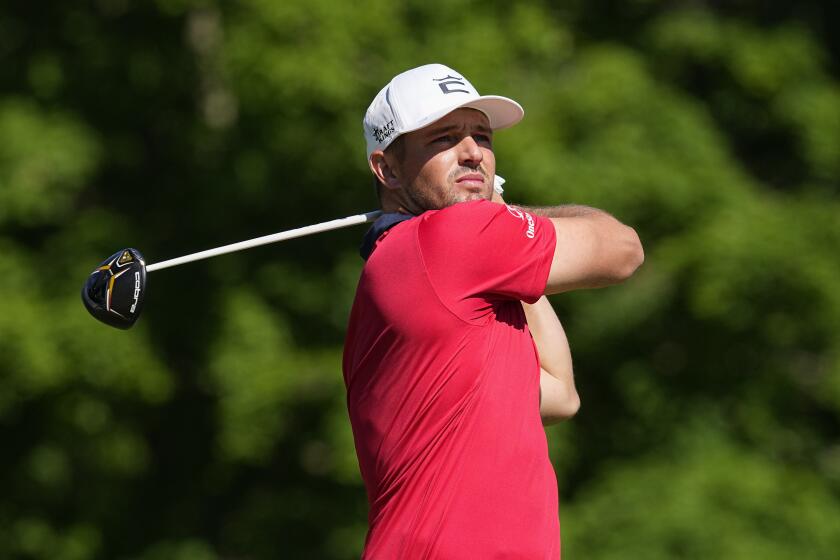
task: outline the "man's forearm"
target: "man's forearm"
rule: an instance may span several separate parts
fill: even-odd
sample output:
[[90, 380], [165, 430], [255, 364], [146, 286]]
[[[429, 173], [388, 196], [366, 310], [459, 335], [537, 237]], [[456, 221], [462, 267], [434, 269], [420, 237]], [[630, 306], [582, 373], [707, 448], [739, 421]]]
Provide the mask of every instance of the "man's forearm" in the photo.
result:
[[522, 303], [525, 313], [529, 328], [539, 353], [540, 365], [553, 376], [565, 381], [573, 379], [573, 367], [571, 353], [566, 333], [547, 297], [543, 296], [533, 304]]
[[[605, 287], [625, 281], [634, 274], [644, 261], [644, 251], [637, 232], [631, 227], [623, 224], [608, 212], [587, 206], [569, 204], [547, 207], [518, 207], [525, 211], [551, 220], [556, 233], [556, 246], [545, 294], [553, 294], [572, 290]], [[494, 191], [492, 202], [504, 203], [500, 195]]]
[[624, 281], [634, 274], [644, 261], [644, 251], [637, 232], [608, 213], [591, 207], [575, 205], [562, 205], [551, 207], [522, 208], [524, 210], [551, 220], [556, 234], [556, 245], [545, 293], [550, 294], [579, 289], [597, 288], [613, 285]]
[[540, 367], [540, 380], [539, 384], [540, 392], [539, 411], [543, 425], [551, 425], [570, 418], [576, 414], [580, 406], [580, 399], [573, 385], [556, 378], [544, 369]]
[[554, 218], [564, 218], [585, 216], [595, 214], [599, 214], [610, 215], [602, 210], [582, 205], [567, 204], [565, 205], [543, 207], [535, 207], [514, 205], [532, 214], [545, 217]]
[[[612, 216], [604, 211], [599, 209], [582, 205], [568, 204], [553, 206], [538, 207], [515, 204], [510, 204], [510, 206], [515, 206], [535, 215], [551, 218], [578, 217], [595, 214], [603, 214], [608, 216]], [[502, 196], [498, 191], [494, 191], [491, 201], [499, 203], [505, 203]]]
[[541, 370], [540, 386], [541, 390], [540, 412], [545, 424], [553, 423], [572, 416], [576, 413], [580, 405], [579, 397], [575, 388], [571, 352], [565, 332], [550, 302], [544, 296], [533, 305], [522, 303], [531, 333], [538, 351]]

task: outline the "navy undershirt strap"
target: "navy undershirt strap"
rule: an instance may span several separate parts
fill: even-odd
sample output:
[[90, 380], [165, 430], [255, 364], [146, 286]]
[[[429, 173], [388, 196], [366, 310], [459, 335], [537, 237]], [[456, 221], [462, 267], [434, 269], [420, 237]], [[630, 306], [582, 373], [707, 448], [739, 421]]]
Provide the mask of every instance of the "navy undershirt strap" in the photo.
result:
[[376, 242], [382, 234], [399, 223], [415, 217], [411, 215], [393, 212], [395, 213], [386, 213], [379, 217], [368, 230], [363, 239], [362, 245], [360, 247], [360, 254], [364, 260], [367, 260], [373, 251]]

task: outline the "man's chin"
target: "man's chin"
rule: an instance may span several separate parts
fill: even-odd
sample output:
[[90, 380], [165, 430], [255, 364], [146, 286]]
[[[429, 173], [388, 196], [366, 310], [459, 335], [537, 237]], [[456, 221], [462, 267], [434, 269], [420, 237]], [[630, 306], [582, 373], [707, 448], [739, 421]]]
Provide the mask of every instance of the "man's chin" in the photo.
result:
[[492, 191], [488, 193], [478, 192], [462, 192], [457, 194], [454, 198], [453, 204], [454, 203], [471, 201], [482, 200], [491, 200], [492, 196]]
[[491, 200], [493, 192], [492, 188], [485, 192], [480, 192], [464, 190], [460, 190], [450, 191], [446, 197], [437, 204], [430, 203], [426, 205], [426, 210], [444, 208], [458, 203], [471, 201], [484, 200]]

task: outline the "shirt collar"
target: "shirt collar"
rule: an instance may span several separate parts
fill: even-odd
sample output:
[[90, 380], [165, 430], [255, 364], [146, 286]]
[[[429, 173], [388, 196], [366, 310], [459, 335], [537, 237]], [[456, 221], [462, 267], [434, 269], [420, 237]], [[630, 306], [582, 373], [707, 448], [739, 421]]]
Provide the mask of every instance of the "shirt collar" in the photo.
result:
[[411, 215], [394, 212], [395, 213], [386, 213], [382, 215], [374, 222], [365, 235], [360, 250], [360, 254], [363, 259], [367, 260], [373, 251], [377, 240], [389, 229], [402, 222], [415, 217]]

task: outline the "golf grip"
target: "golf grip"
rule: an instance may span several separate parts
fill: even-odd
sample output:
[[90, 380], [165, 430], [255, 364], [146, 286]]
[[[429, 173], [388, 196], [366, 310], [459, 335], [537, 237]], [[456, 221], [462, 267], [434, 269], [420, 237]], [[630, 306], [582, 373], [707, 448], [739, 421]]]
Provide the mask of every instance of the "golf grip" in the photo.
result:
[[145, 271], [150, 272], [208, 258], [219, 255], [295, 238], [373, 221], [383, 213], [379, 211], [373, 211], [367, 213], [329, 221], [260, 237], [171, 259], [148, 265]]

